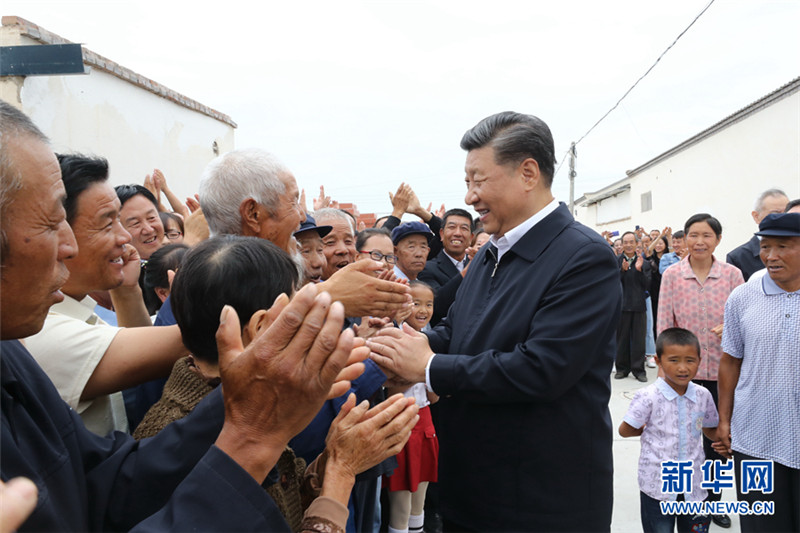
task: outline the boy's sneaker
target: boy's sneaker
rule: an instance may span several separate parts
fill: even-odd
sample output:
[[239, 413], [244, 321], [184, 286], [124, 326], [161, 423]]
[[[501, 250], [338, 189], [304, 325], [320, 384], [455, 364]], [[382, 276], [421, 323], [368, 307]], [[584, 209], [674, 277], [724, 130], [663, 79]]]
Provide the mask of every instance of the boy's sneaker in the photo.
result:
[[657, 368], [657, 365], [654, 360], [654, 356], [648, 356], [646, 360], [646, 366], [650, 368]]

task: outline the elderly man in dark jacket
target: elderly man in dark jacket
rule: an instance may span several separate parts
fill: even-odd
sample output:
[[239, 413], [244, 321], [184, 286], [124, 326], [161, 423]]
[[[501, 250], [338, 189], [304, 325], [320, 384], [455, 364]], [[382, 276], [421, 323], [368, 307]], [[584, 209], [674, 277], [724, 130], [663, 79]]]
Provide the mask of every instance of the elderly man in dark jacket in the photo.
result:
[[466, 165], [467, 201], [479, 214], [485, 228], [493, 236], [472, 261], [447, 317], [427, 336], [409, 330], [387, 329], [369, 342], [372, 358], [408, 382], [422, 382], [442, 398], [439, 424], [441, 509], [447, 531], [609, 531], [612, 511], [612, 431], [609, 411], [610, 379], [621, 296], [619, 276], [613, 252], [597, 233], [575, 222], [566, 206], [555, 201], [550, 191], [554, 166], [553, 140], [547, 125], [536, 117], [508, 112], [486, 118], [464, 135], [460, 146], [468, 151]]

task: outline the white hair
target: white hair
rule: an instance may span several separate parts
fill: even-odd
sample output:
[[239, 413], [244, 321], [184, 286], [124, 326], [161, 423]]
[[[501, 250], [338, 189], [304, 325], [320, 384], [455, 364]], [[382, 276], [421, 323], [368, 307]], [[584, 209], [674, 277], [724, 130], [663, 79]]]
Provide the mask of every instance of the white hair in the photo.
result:
[[766, 199], [772, 197], [786, 197], [788, 201], [788, 197], [785, 192], [776, 188], [765, 190], [761, 195], [760, 195], [755, 204], [754, 210], [760, 214], [764, 208], [763, 204]]
[[200, 202], [212, 236], [222, 234], [241, 234], [242, 221], [239, 209], [242, 202], [251, 198], [271, 211], [278, 209], [280, 196], [286, 192], [285, 183], [280, 179], [282, 175], [290, 174], [289, 170], [273, 155], [263, 150], [252, 148], [232, 151], [213, 159], [204, 170], [199, 188]]
[[315, 211], [312, 215], [318, 225], [325, 225], [320, 221], [327, 220], [335, 220], [346, 221], [350, 226], [354, 236], [357, 232], [354, 220], [352, 216], [340, 209], [332, 208], [323, 208]]

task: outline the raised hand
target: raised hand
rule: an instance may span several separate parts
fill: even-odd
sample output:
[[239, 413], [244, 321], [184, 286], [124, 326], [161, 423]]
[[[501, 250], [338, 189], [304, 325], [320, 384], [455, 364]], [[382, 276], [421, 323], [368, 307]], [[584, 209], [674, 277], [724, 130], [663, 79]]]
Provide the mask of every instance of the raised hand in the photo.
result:
[[320, 186], [320, 193], [319, 197], [313, 199], [313, 206], [315, 211], [321, 209], [325, 208], [330, 207], [331, 201], [331, 197], [325, 195], [324, 186]]
[[217, 342], [225, 408], [225, 423], [215, 444], [261, 483], [279, 457], [286, 443], [309, 423], [320, 409], [337, 377], [346, 365], [354, 348], [353, 332], [348, 329], [342, 331], [344, 307], [324, 292], [318, 294], [316, 285], [308, 284], [297, 292], [291, 302], [286, 295], [278, 296], [271, 310], [278, 318], [245, 348], [242, 343], [240, 322], [234, 309], [229, 306], [223, 308], [217, 333]]

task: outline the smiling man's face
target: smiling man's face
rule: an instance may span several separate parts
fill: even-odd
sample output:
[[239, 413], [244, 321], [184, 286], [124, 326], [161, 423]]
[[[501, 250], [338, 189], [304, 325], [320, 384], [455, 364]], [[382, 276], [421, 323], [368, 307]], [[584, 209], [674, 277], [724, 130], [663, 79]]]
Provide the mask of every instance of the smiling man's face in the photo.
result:
[[316, 222], [320, 225], [327, 225], [333, 228], [323, 239], [323, 251], [327, 261], [322, 278], [325, 280], [329, 279], [333, 274], [342, 268], [355, 261], [357, 255], [357, 251], [355, 247], [355, 238], [352, 226], [348, 221], [337, 218], [319, 218]]
[[141, 259], [149, 259], [151, 255], [163, 245], [164, 229], [155, 205], [143, 195], [137, 194], [126, 201], [122, 207], [120, 213], [123, 226], [131, 234], [131, 243], [138, 251]]

